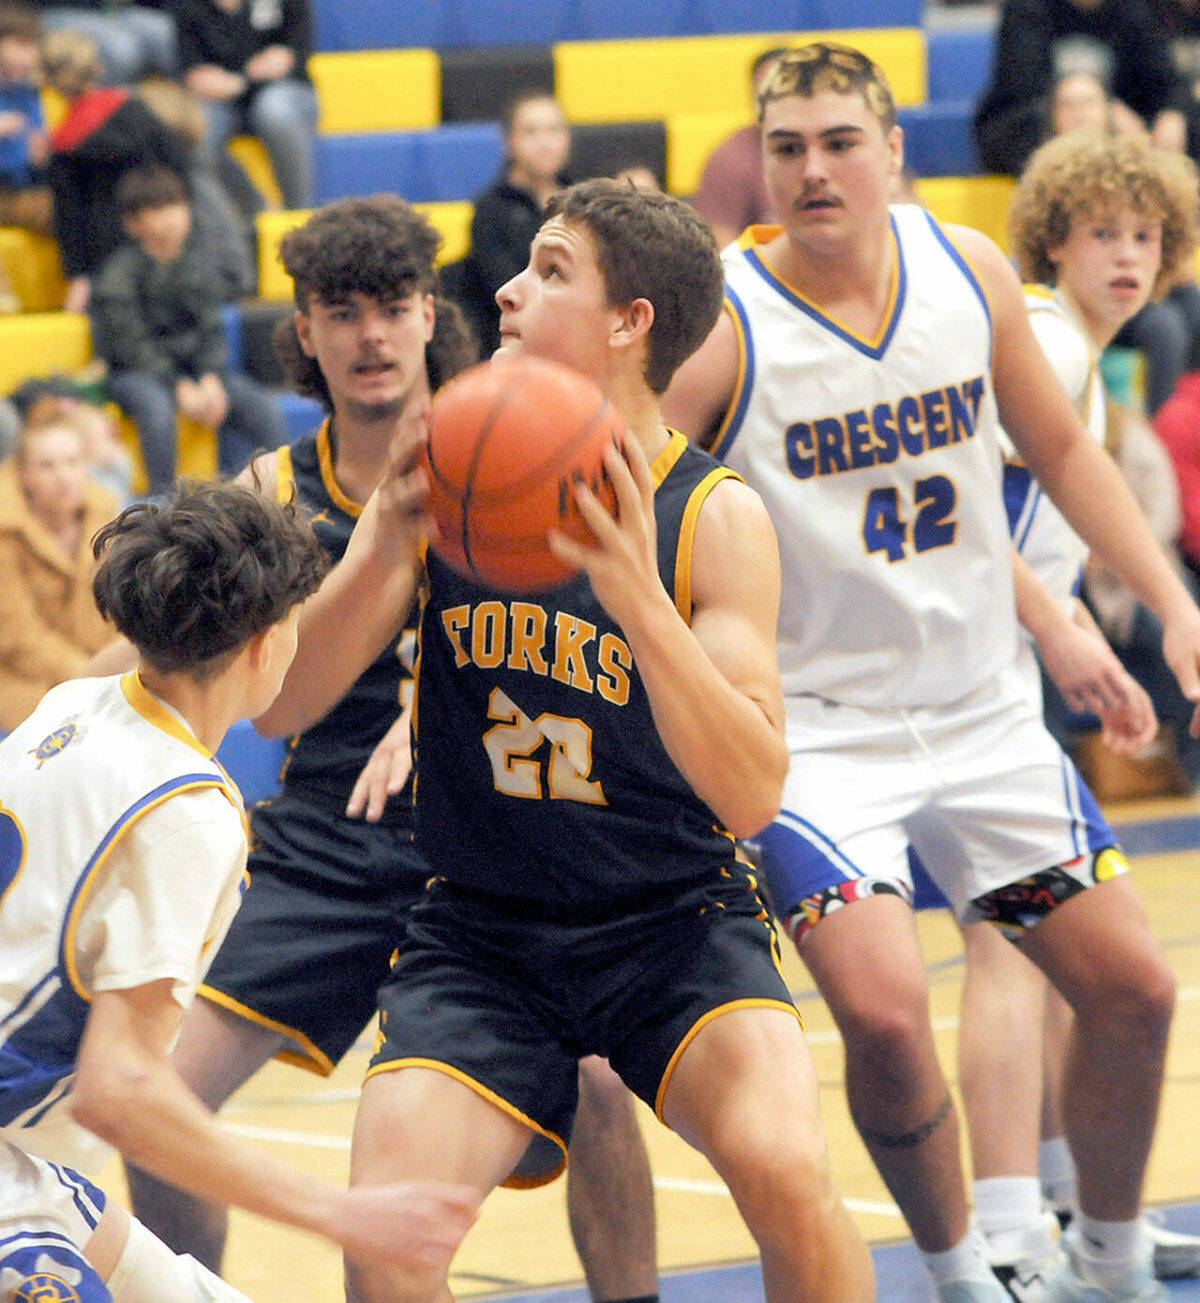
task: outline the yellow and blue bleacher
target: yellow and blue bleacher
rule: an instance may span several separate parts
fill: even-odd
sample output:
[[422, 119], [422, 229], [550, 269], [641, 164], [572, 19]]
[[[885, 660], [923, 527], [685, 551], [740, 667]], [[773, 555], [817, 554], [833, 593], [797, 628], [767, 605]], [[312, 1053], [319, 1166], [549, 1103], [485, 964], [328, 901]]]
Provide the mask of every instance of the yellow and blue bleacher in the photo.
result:
[[[989, 74], [992, 34], [987, 27], [923, 28], [923, 0], [661, 0], [653, 5], [618, 5], [606, 0], [409, 0], [315, 0], [316, 45], [311, 68], [321, 105], [316, 154], [317, 202], [377, 191], [395, 191], [418, 204], [445, 236], [440, 261], [453, 261], [467, 251], [472, 199], [499, 170], [503, 149], [499, 109], [515, 88], [540, 87], [557, 95], [575, 126], [576, 164], [582, 174], [625, 151], [622, 162], [647, 161], [675, 193], [691, 194], [709, 149], [750, 115], [746, 77], [750, 61], [760, 50], [825, 33], [861, 46], [883, 65], [892, 80], [920, 195], [940, 217], [982, 227], [1003, 243], [1011, 181], [980, 175], [969, 127], [973, 105]], [[91, 356], [86, 320], [48, 311], [61, 302], [62, 279], [52, 241], [0, 229], [0, 253], [24, 302], [43, 311], [0, 323], [0, 393], [32, 374], [79, 367]], [[271, 211], [259, 218], [259, 296], [277, 308], [291, 298], [291, 284], [276, 260], [279, 238], [306, 214]], [[250, 329], [255, 308], [243, 304], [225, 313], [231, 353], [256, 370], [263, 332]], [[258, 143], [242, 139], [234, 148], [269, 192], [274, 182]], [[314, 404], [286, 395], [282, 400], [290, 431], [298, 434], [317, 418]], [[181, 438], [184, 469], [203, 471], [203, 458], [187, 463], [189, 440]]]

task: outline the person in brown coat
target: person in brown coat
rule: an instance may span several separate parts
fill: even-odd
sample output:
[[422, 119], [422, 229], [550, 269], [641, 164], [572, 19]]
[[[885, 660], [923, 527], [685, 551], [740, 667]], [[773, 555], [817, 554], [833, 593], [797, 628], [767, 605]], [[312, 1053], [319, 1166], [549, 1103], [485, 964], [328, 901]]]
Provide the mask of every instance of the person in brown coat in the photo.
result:
[[95, 532], [117, 514], [120, 504], [115, 496], [89, 478], [83, 433], [66, 416], [22, 430], [11, 456], [0, 462], [0, 729], [8, 731], [21, 721], [50, 687], [79, 673], [90, 656], [112, 639], [112, 632], [96, 609], [91, 586], [94, 563], [89, 541]]

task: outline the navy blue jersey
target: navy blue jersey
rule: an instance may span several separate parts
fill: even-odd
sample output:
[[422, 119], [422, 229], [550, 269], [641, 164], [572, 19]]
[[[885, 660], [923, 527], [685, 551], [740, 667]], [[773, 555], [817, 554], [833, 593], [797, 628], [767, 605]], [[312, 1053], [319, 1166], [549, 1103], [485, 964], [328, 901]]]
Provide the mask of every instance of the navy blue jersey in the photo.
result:
[[[733, 859], [733, 842], [670, 759], [657, 733], [646, 692], [620, 628], [603, 609], [584, 575], [553, 591], [520, 597], [485, 588], [457, 575], [430, 550], [428, 554], [417, 673], [416, 798], [418, 849], [437, 875], [462, 888], [526, 903], [549, 912], [596, 913], [637, 907], [688, 885], [714, 880]], [[676, 434], [653, 464], [660, 576], [684, 619], [691, 619], [691, 544], [699, 509], [714, 484], [733, 473]]]
[[[342, 816], [354, 784], [369, 757], [411, 696], [415, 631], [408, 629], [359, 676], [343, 699], [322, 719], [290, 741], [282, 776], [285, 792], [312, 800], [325, 812]], [[278, 495], [283, 502], [290, 499], [293, 489], [321, 545], [336, 564], [343, 555], [362, 506], [346, 497], [333, 475], [333, 446], [329, 420], [319, 430], [277, 450]], [[389, 798], [382, 821], [386, 825], [411, 823], [411, 778], [402, 791]]]

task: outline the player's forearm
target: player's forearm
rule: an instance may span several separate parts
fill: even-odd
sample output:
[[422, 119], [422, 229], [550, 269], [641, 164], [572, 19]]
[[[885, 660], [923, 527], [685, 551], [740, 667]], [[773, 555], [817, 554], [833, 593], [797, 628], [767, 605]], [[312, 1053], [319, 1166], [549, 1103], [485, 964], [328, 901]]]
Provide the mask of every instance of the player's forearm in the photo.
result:
[[654, 720], [667, 753], [688, 782], [732, 834], [743, 838], [757, 833], [777, 815], [789, 758], [781, 729], [771, 720], [764, 705], [733, 687], [717, 668], [665, 596], [663, 603], [646, 612], [636, 625], [629, 623], [622, 627], [648, 695]]
[[1143, 603], [1166, 624], [1192, 607], [1192, 600], [1148, 526], [1134, 496], [1110, 457], [1088, 438], [1075, 438], [1065, 456], [1051, 467], [1034, 467], [1038, 480], [1078, 534], [1102, 560], [1125, 581]]
[[256, 731], [265, 736], [292, 736], [313, 725], [333, 708], [389, 642], [398, 636], [415, 597], [418, 572], [415, 557], [411, 567], [397, 566], [365, 550], [352, 554], [349, 548], [343, 560], [331, 570], [319, 589], [304, 605], [299, 622], [297, 653], [273, 706], [255, 721]]

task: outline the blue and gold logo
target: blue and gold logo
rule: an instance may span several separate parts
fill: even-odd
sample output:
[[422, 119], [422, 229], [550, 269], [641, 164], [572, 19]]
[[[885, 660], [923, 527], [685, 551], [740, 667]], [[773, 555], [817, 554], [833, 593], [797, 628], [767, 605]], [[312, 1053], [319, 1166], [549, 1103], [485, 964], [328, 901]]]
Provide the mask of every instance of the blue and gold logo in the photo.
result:
[[37, 746], [28, 752], [38, 760], [39, 770], [45, 762], [59, 754], [75, 741], [84, 735], [84, 731], [78, 725], [74, 716], [41, 741]]
[[13, 1303], [80, 1303], [80, 1295], [62, 1278], [50, 1273], [40, 1272], [18, 1284], [12, 1296]]

